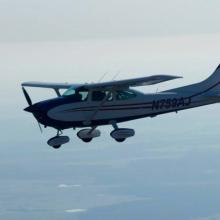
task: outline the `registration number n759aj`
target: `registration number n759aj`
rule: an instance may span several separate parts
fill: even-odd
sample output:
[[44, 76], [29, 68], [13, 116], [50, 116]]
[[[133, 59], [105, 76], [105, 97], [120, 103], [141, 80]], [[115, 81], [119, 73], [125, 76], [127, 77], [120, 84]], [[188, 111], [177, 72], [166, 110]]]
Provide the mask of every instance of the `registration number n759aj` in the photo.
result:
[[152, 110], [166, 109], [170, 109], [174, 108], [183, 107], [189, 106], [191, 103], [191, 98], [174, 98], [172, 99], [160, 99], [162, 100], [153, 101], [152, 108]]

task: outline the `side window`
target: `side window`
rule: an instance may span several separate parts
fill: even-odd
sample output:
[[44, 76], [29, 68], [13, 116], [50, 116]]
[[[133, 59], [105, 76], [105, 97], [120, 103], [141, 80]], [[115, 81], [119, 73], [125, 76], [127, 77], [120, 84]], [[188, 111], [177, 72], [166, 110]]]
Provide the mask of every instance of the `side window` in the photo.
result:
[[88, 98], [88, 91], [86, 90], [84, 91], [80, 91], [78, 92], [81, 98], [80, 97], [81, 101], [86, 101]]
[[136, 97], [136, 94], [132, 91], [117, 91], [116, 94], [116, 99], [119, 100], [126, 100], [131, 99]]
[[108, 96], [107, 101], [113, 101], [114, 98], [113, 93], [114, 92], [109, 91], [105, 91], [107, 98]]
[[106, 96], [105, 92], [101, 91], [93, 91], [92, 94], [92, 101], [100, 101], [104, 100], [104, 99]]
[[89, 94], [88, 90], [82, 89], [76, 89], [72, 87], [73, 88], [68, 89], [63, 95], [64, 97], [68, 97], [75, 101], [75, 102], [79, 102], [86, 101], [88, 98], [88, 94]]
[[107, 101], [113, 101], [113, 93], [109, 91], [93, 91], [92, 94], [92, 101], [102, 101], [107, 98]]

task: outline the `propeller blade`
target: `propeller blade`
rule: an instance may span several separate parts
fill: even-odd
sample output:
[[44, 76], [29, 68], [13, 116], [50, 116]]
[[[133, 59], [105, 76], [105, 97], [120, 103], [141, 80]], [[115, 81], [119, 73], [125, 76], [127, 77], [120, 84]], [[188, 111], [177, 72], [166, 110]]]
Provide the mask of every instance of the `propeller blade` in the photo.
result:
[[29, 95], [25, 89], [26, 88], [22, 87], [23, 92], [25, 97], [27, 101], [30, 106], [32, 105], [32, 103], [31, 99]]
[[38, 123], [39, 128], [42, 135], [43, 131], [42, 128], [39, 122], [40, 121], [37, 121]]

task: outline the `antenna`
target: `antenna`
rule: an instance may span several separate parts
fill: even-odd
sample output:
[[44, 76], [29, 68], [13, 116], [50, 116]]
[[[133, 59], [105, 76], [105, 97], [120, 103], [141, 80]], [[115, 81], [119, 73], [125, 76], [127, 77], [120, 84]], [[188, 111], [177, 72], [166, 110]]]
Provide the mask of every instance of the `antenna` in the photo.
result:
[[119, 71], [113, 76], [112, 81], [113, 81], [117, 78], [120, 73], [120, 71]]
[[108, 73], [109, 72], [107, 72], [103, 74], [98, 81], [99, 84], [105, 77]]

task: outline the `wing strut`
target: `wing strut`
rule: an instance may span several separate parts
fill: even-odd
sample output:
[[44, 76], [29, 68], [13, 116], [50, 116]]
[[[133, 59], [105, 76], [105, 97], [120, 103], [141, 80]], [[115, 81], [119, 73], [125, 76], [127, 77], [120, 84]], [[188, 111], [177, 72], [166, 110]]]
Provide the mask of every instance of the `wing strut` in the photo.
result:
[[106, 96], [101, 102], [99, 106], [98, 105], [97, 109], [94, 110], [94, 112], [89, 120], [82, 122], [85, 123], [83, 124], [87, 126], [91, 125], [91, 122], [95, 117], [99, 111], [100, 109], [106, 102], [110, 97], [112, 91], [108, 91], [107, 95]]

